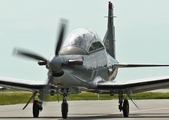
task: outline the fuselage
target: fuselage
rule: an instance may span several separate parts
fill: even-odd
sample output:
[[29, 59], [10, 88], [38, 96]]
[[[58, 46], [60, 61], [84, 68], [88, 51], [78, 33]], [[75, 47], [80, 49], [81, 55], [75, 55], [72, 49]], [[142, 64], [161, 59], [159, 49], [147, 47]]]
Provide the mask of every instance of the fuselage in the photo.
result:
[[89, 29], [81, 28], [76, 30], [69, 34], [69, 35], [65, 41], [63, 46], [59, 53], [59, 54], [65, 61], [69, 59], [80, 59], [83, 61], [83, 65], [63, 65], [62, 68], [64, 72], [64, 74], [58, 77], [54, 77], [53, 84], [61, 85], [62, 87], [79, 86], [83, 86], [89, 88], [93, 82], [97, 77], [99, 77], [106, 81], [109, 80], [114, 80], [116, 76], [117, 72], [117, 68], [113, 68], [113, 64], [118, 62], [116, 60], [107, 53], [104, 45], [102, 41], [95, 32]]

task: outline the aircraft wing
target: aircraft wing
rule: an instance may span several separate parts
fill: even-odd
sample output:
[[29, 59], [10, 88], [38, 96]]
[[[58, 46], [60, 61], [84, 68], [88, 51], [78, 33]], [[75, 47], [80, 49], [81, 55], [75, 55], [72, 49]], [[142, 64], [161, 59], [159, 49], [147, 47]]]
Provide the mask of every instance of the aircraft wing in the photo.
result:
[[37, 82], [29, 80], [25, 80], [19, 79], [8, 78], [0, 77], [0, 86], [10, 88], [14, 88], [23, 90], [32, 91], [36, 91], [34, 90], [39, 91], [37, 90], [43, 89], [46, 84], [46, 83], [41, 81]]
[[164, 66], [162, 67], [169, 66], [169, 64], [135, 64], [121, 63], [116, 63], [118, 64], [114, 64], [113, 67], [118, 68], [127, 68], [140, 67], [161, 67]]
[[113, 92], [114, 94], [118, 94], [121, 91], [123, 91], [123, 93], [135, 93], [147, 91], [169, 87], [169, 76], [167, 76], [163, 77], [151, 78], [135, 80], [127, 81], [115, 81], [109, 82], [111, 81], [107, 82], [100, 82], [97, 84], [97, 88], [101, 90], [109, 90]]

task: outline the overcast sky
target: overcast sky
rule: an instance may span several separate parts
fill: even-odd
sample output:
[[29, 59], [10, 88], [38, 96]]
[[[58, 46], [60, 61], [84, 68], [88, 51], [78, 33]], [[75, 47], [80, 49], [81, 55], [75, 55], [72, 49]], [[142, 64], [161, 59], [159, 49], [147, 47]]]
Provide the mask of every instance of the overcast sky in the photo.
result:
[[[54, 52], [57, 35], [59, 28], [59, 20], [62, 18], [66, 18], [69, 22], [66, 35], [75, 29], [82, 27], [89, 28], [95, 31], [103, 40], [107, 27], [107, 19], [103, 16], [107, 16], [108, 6], [108, 0], [75, 0], [71, 1], [67, 0], [0, 0], [0, 71], [0, 76], [33, 80], [46, 80], [47, 76], [47, 70], [45, 67], [39, 66], [36, 61], [16, 57], [12, 55], [13, 48], [16, 47], [24, 48], [35, 52], [47, 58]], [[112, 0], [114, 7], [114, 15], [118, 17], [115, 18], [116, 36], [115, 34], [116, 44], [116, 54], [118, 62], [127, 63], [169, 63], [169, 6], [169, 0], [142, 0], [138, 1], [134, 0]], [[126, 80], [169, 75], [169, 68], [139, 68], [135, 69], [119, 69], [117, 80]]]

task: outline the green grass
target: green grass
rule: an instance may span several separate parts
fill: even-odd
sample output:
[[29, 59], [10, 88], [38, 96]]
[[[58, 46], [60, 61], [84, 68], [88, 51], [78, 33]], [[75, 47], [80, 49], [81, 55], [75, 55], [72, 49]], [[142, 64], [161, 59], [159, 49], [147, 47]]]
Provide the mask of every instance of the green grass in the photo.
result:
[[[69, 96], [68, 95], [68, 100], [107, 100], [118, 99], [118, 95], [116, 94], [113, 96], [108, 95], [110, 94], [101, 94], [100, 93], [99, 98], [97, 94], [91, 93], [81, 93], [76, 95], [72, 94]], [[155, 92], [157, 93], [153, 92], [142, 92], [144, 93], [131, 94], [132, 98], [135, 99], [169, 99], [169, 93], [161, 93]], [[127, 95], [124, 95], [124, 98], [128, 99]]]
[[[0, 105], [16, 104], [21, 103], [26, 103], [30, 98], [32, 94], [33, 93], [27, 92], [23, 92], [16, 90], [1, 90], [0, 93]], [[70, 101], [71, 100], [107, 100], [118, 99], [118, 95], [111, 96], [108, 94], [100, 94], [98, 98], [98, 94], [91, 93], [87, 92], [82, 92], [84, 93], [76, 94], [72, 94], [68, 95], [67, 99]], [[130, 95], [134, 98], [132, 99], [169, 99], [169, 93], [165, 93], [144, 92], [144, 93], [132, 94]], [[48, 95], [48, 97], [47, 101], [57, 101], [57, 95], [52, 96]], [[59, 94], [60, 101], [62, 100], [62, 96], [60, 95]], [[128, 98], [125, 94], [124, 97], [125, 98], [129, 99]]]

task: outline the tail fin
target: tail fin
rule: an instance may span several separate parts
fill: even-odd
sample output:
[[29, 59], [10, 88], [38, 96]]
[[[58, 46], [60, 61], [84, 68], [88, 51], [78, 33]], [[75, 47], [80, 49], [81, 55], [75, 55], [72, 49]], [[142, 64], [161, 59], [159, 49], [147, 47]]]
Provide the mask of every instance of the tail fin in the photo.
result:
[[108, 8], [108, 28], [103, 41], [104, 41], [104, 44], [106, 48], [106, 50], [109, 54], [110, 55], [114, 58], [115, 58], [115, 31], [114, 22], [113, 18], [114, 20], [113, 11], [113, 4], [110, 2], [109, 1]]

